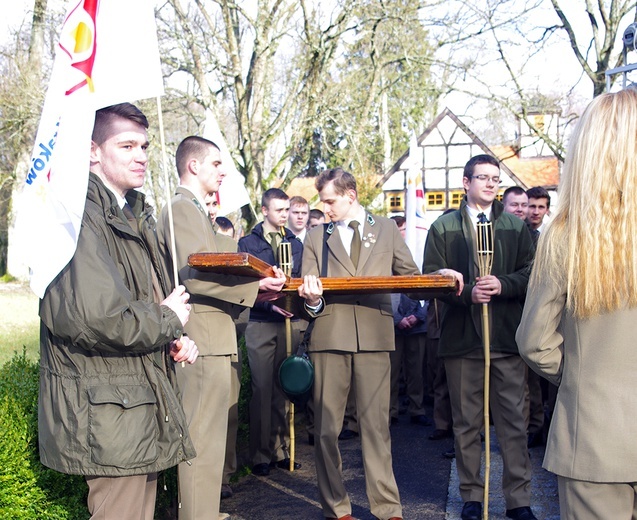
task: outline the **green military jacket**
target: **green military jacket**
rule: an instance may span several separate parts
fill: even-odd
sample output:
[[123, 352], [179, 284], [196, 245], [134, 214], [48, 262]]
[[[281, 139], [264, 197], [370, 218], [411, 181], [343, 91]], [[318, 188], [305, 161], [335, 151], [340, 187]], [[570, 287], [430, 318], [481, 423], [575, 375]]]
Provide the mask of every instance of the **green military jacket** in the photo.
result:
[[173, 367], [167, 351], [168, 342], [182, 335], [181, 322], [172, 310], [154, 302], [151, 269], [155, 269], [165, 295], [167, 277], [158, 257], [152, 209], [138, 192], [130, 190], [127, 199], [138, 219], [138, 229], [132, 229], [114, 197], [97, 176], [90, 174], [86, 204], [76, 251], [71, 261], [48, 287], [40, 303], [41, 341], [39, 413], [39, 434], [40, 456], [43, 464], [60, 472], [90, 476], [122, 476], [151, 473], [168, 468], [195, 456], [181, 404], [173, 385]]
[[[481, 322], [482, 304], [474, 304], [470, 298], [478, 271], [476, 263], [473, 225], [467, 213], [465, 199], [458, 210], [438, 218], [432, 225], [428, 233], [423, 269], [423, 273], [427, 274], [442, 268], [450, 268], [463, 273], [465, 284], [461, 296], [449, 295], [441, 298], [447, 305], [442, 306], [439, 351], [441, 357], [462, 356], [482, 347], [482, 327]], [[521, 317], [534, 249], [531, 236], [525, 223], [516, 216], [504, 213], [502, 204], [495, 200], [492, 207], [492, 218], [494, 234], [494, 248], [492, 274], [498, 278], [502, 287], [501, 294], [492, 298], [489, 304], [491, 351], [509, 354], [518, 354], [515, 335]]]

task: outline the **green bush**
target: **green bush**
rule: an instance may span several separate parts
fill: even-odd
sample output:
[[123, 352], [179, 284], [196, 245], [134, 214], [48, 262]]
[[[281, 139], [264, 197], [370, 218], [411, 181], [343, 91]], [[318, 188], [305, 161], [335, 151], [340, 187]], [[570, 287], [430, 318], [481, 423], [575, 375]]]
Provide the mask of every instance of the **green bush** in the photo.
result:
[[39, 462], [37, 430], [37, 405], [39, 381], [38, 364], [27, 359], [25, 351], [21, 354], [17, 354], [0, 368], [0, 518], [23, 520], [81, 520], [90, 516], [86, 507], [87, 485], [82, 477], [65, 475], [46, 468]]
[[[39, 385], [39, 364], [30, 360], [24, 349], [21, 354], [15, 353], [11, 359], [0, 367], [0, 519], [25, 520], [81, 520], [90, 518], [86, 505], [88, 488], [83, 477], [62, 474], [44, 467], [39, 461], [37, 427], [37, 405]], [[175, 467], [160, 474], [155, 518], [176, 519], [177, 480]], [[250, 370], [247, 361], [245, 341], [242, 337], [238, 345], [243, 355], [242, 387], [239, 402], [239, 419], [240, 423], [237, 450], [242, 451], [247, 448], [249, 415], [248, 409], [251, 392]]]

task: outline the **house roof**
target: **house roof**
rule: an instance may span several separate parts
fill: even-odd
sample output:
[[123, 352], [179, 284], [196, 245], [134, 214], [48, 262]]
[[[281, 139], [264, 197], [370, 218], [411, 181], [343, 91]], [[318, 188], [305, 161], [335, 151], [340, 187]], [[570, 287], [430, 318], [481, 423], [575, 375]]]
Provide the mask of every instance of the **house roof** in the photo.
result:
[[[479, 148], [485, 153], [496, 157], [502, 161], [501, 167], [517, 184], [525, 189], [534, 186], [543, 186], [547, 188], [555, 188], [559, 181], [559, 161], [554, 157], [519, 158], [512, 146], [488, 146], [466, 125], [449, 109], [445, 108], [434, 120], [429, 126], [417, 139], [419, 147], [445, 118], [451, 119], [473, 142]], [[409, 149], [407, 149], [394, 165], [386, 172], [380, 183], [386, 182], [393, 174], [402, 169], [403, 162], [409, 158]]]
[[513, 146], [490, 146], [493, 152], [509, 169], [513, 171], [520, 180], [528, 187], [541, 186], [548, 189], [555, 189], [559, 183], [560, 173], [560, 165], [556, 156], [548, 157], [520, 158]]
[[[525, 189], [535, 186], [542, 186], [548, 189], [556, 188], [559, 182], [559, 160], [555, 157], [542, 157], [520, 158], [513, 146], [502, 145], [488, 146], [466, 125], [449, 109], [445, 108], [434, 120], [431, 124], [417, 139], [419, 147], [445, 118], [450, 118], [484, 153], [492, 155], [501, 160], [501, 168], [513, 179], [516, 184]], [[315, 177], [295, 177], [285, 191], [290, 197], [300, 195], [309, 201], [311, 208], [318, 203], [315, 185]], [[378, 186], [382, 185], [395, 173], [401, 170], [403, 163], [409, 156], [409, 149], [407, 149], [391, 168], [379, 179]]]

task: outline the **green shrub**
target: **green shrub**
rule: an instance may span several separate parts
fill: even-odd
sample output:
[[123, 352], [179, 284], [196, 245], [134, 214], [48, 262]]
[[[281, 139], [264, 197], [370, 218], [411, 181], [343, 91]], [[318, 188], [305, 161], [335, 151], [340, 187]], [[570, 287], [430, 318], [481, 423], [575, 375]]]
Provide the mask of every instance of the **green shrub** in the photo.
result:
[[25, 351], [21, 354], [17, 354], [0, 368], [0, 518], [23, 520], [80, 520], [89, 517], [86, 505], [87, 488], [83, 477], [65, 475], [46, 468], [39, 462], [37, 430], [37, 405], [39, 381], [38, 364], [27, 359]]

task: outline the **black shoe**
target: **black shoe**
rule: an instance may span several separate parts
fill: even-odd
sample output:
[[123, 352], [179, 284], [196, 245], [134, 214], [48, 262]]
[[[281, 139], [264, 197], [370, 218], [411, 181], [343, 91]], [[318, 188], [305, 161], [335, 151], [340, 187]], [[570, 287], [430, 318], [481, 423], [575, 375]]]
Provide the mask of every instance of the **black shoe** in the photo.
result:
[[455, 448], [451, 448], [451, 449], [442, 453], [442, 456], [448, 459], [454, 459], [455, 457]]
[[475, 501], [468, 501], [464, 503], [464, 505], [461, 514], [461, 520], [482, 520], [482, 503]]
[[527, 507], [520, 507], [506, 510], [506, 517], [510, 518], [514, 520], [537, 520], [532, 511], [530, 507], [526, 506]]
[[[290, 468], [290, 459], [289, 457], [282, 460], [270, 463], [270, 467], [276, 467], [282, 469], [289, 470]], [[300, 469], [302, 465], [298, 462], [294, 462], [294, 468], [295, 470]]]
[[529, 433], [527, 439], [527, 448], [530, 448], [542, 446], [545, 444], [542, 433], [543, 432], [539, 431], [534, 433]]
[[315, 441], [314, 434], [308, 434], [308, 445], [313, 446], [315, 445]]
[[232, 497], [233, 495], [233, 491], [231, 487], [227, 484], [223, 484], [221, 487], [221, 492], [220, 496], [221, 500], [227, 499]]
[[450, 430], [436, 429], [428, 436], [429, 440], [433, 440], [435, 441], [444, 439], [452, 437], [452, 431]]
[[253, 474], [257, 476], [268, 476], [270, 473], [270, 465], [266, 463], [259, 463], [261, 464], [257, 464], [252, 467], [252, 474]]
[[339, 435], [337, 440], [349, 440], [359, 436], [359, 433], [352, 430], [347, 429], [343, 429]]
[[410, 417], [410, 421], [411, 423], [423, 426], [429, 426], [432, 424], [430, 419], [424, 415], [418, 415]]

